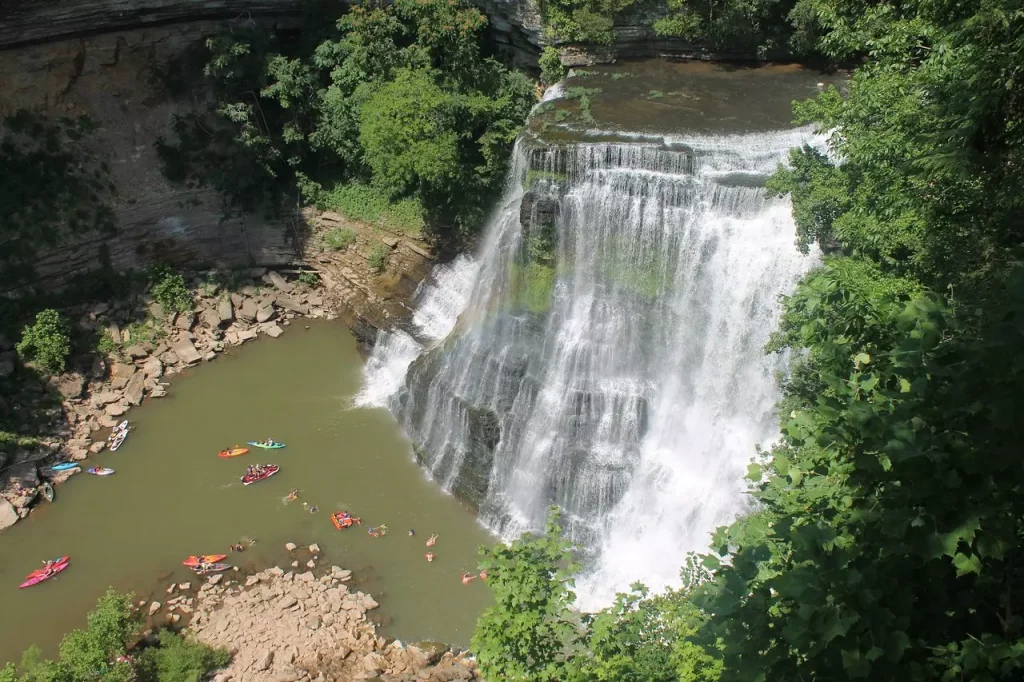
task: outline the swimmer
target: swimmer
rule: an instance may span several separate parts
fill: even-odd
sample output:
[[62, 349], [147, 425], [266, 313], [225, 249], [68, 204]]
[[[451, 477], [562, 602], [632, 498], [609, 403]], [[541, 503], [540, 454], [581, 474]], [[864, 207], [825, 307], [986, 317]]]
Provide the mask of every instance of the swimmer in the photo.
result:
[[286, 501], [290, 502], [296, 500], [298, 496], [298, 489], [293, 489], [285, 498]]
[[469, 583], [477, 577], [467, 572], [461, 576], [461, 580], [464, 585]]
[[318, 507], [314, 505], [309, 507], [309, 511], [312, 515], [312, 513], [316, 513], [318, 511]]
[[488, 576], [488, 574], [486, 570], [481, 570], [479, 574], [479, 578], [485, 581], [487, 580]]
[[433, 552], [427, 552], [425, 555], [426, 560], [429, 562], [433, 562], [435, 555]]
[[434, 545], [436, 543], [438, 536], [436, 533], [431, 535], [429, 539], [426, 542], [426, 546], [430, 547]]
[[409, 529], [408, 534], [411, 537], [415, 536], [415, 532], [414, 529]]

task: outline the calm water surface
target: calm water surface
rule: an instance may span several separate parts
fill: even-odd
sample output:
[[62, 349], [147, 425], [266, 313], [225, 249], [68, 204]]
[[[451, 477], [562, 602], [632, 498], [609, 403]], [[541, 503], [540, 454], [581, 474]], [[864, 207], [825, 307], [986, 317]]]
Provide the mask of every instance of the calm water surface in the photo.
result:
[[[56, 489], [57, 501], [37, 507], [30, 517], [0, 535], [0, 662], [17, 659], [23, 649], [34, 642], [51, 655], [65, 631], [84, 625], [84, 616], [108, 586], [161, 600], [168, 584], [191, 578], [180, 562], [187, 554], [226, 552], [228, 545], [245, 537], [258, 540], [246, 553], [228, 555], [236, 565], [259, 567], [272, 562], [288, 567], [283, 543], [320, 543], [324, 562], [355, 570], [356, 586], [377, 596], [386, 633], [410, 641], [431, 639], [467, 645], [476, 617], [489, 602], [488, 590], [479, 580], [463, 587], [459, 574], [475, 568], [477, 547], [494, 541], [460, 502], [438, 491], [412, 460], [409, 445], [386, 410], [352, 409], [350, 401], [359, 388], [362, 364], [352, 337], [341, 324], [319, 323], [307, 330], [295, 325], [279, 340], [263, 339], [174, 379], [169, 395], [129, 414], [136, 429], [119, 451], [92, 457], [86, 464], [113, 467], [118, 473], [105, 479], [81, 474]], [[38, 567], [42, 558], [70, 554], [73, 565], [57, 578], [24, 591], [16, 588], [25, 574]], [[287, 443], [287, 448], [269, 453], [254, 449], [242, 457], [223, 460], [215, 455], [222, 447], [268, 437]], [[248, 462], [281, 463], [282, 471], [266, 481], [245, 488], [239, 480]], [[330, 523], [329, 512], [342, 508], [362, 517], [364, 525], [337, 532]], [[434, 563], [424, 561], [425, 541], [432, 531], [440, 534]], [[390, 528], [387, 537], [370, 538], [366, 528], [384, 523]], [[301, 490], [299, 502], [286, 503], [283, 498], [293, 487]], [[319, 506], [320, 512], [311, 515], [301, 501]]]

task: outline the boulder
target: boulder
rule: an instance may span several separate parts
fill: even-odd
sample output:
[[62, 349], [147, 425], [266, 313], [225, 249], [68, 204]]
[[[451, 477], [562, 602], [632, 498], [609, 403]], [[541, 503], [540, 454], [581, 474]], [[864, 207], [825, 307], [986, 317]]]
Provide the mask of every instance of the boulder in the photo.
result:
[[118, 417], [126, 413], [129, 409], [129, 405], [122, 401], [120, 401], [107, 405], [104, 411], [108, 415], [112, 417]]
[[72, 446], [66, 448], [67, 451], [70, 458], [75, 461], [80, 461], [86, 459], [89, 454], [87, 448], [81, 447]]
[[239, 318], [245, 321], [252, 321], [257, 319], [258, 309], [255, 302], [247, 299], [243, 303], [237, 313]]
[[219, 327], [221, 320], [220, 316], [216, 310], [212, 308], [204, 308], [200, 313], [200, 320], [203, 326], [210, 328], [214, 328]]
[[281, 291], [287, 292], [291, 292], [294, 287], [289, 283], [278, 273], [276, 271], [270, 270], [267, 274], [267, 276], [274, 287]]
[[132, 359], [139, 359], [147, 357], [149, 355], [149, 351], [141, 344], [134, 344], [127, 348], [125, 352]]
[[234, 318], [233, 306], [230, 298], [223, 298], [218, 304], [217, 311], [220, 321], [222, 324], [231, 322]]
[[230, 293], [230, 299], [232, 304], [235, 308], [239, 308], [243, 304], [244, 300], [243, 296], [238, 293]]
[[272, 664], [274, 658], [275, 652], [273, 649], [267, 649], [257, 661], [254, 668], [258, 671], [265, 671], [269, 669]]
[[190, 365], [195, 364], [201, 361], [202, 357], [196, 349], [191, 340], [187, 338], [181, 338], [172, 345], [172, 351], [177, 355], [181, 362]]
[[212, 585], [216, 585], [220, 583], [223, 579], [223, 574], [218, 574], [208, 577], [208, 583]]
[[297, 545], [293, 543], [289, 542], [285, 545], [286, 550], [290, 552], [295, 550], [297, 549]]
[[115, 363], [111, 370], [111, 376], [114, 378], [122, 378], [126, 380], [132, 377], [136, 371], [135, 365], [126, 363]]
[[174, 326], [178, 329], [187, 331], [191, 329], [194, 324], [195, 316], [190, 310], [189, 312], [179, 313], [175, 316]]
[[191, 587], [191, 583], [189, 582], [184, 582], [186, 583], [182, 583], [178, 584], [178, 589], [181, 591], [189, 590]]
[[155, 601], [150, 604], [148, 611], [148, 614], [151, 616], [158, 612], [162, 606], [161, 602]]
[[157, 384], [150, 392], [150, 398], [161, 398], [167, 396], [167, 390], [164, 384]]
[[165, 317], [165, 312], [161, 304], [154, 302], [149, 304], [148, 309], [149, 314], [153, 319], [157, 320], [161, 320]]
[[239, 330], [237, 335], [240, 342], [243, 342], [256, 339], [258, 335], [257, 331], [254, 329], [248, 329], [246, 330]]
[[15, 524], [19, 519], [19, 515], [13, 506], [4, 498], [0, 496], [0, 531], [1, 531]]
[[141, 368], [147, 378], [159, 378], [163, 372], [163, 365], [160, 359], [154, 356], [148, 358]]
[[317, 543], [313, 543], [308, 546], [308, 550], [313, 554], [319, 554], [321, 553], [321, 549]]
[[273, 324], [265, 329], [265, 333], [272, 338], [277, 338], [283, 334], [283, 330], [279, 325]]
[[286, 610], [291, 608], [295, 606], [298, 602], [297, 598], [293, 595], [290, 594], [283, 597], [278, 606], [280, 610]]
[[88, 448], [89, 452], [93, 454], [97, 454], [104, 450], [107, 444], [101, 440], [93, 443]]
[[385, 237], [380, 240], [390, 248], [393, 249], [397, 247], [400, 241], [399, 239], [391, 237]]
[[40, 479], [37, 467], [33, 462], [25, 462], [9, 467], [6, 472], [6, 477], [7, 485], [11, 486], [19, 484], [26, 488], [36, 488], [40, 483]]
[[146, 377], [143, 372], [137, 372], [129, 381], [125, 389], [125, 398], [130, 405], [140, 405], [143, 399], [144, 393], [144, 386]]
[[309, 312], [309, 306], [302, 304], [287, 296], [278, 296], [275, 300], [275, 305], [287, 311], [296, 313], [302, 315], [307, 315]]
[[52, 378], [51, 383], [61, 396], [67, 399], [73, 399], [81, 396], [85, 386], [85, 380], [83, 376], [77, 373], [69, 373]]
[[255, 318], [256, 322], [263, 323], [272, 320], [276, 316], [276, 312], [273, 306], [264, 306], [257, 311]]
[[306, 675], [305, 672], [291, 665], [286, 665], [282, 670], [278, 671], [273, 680], [273, 682], [296, 682], [303, 679]]
[[105, 405], [119, 401], [122, 395], [114, 391], [104, 391], [102, 392], [93, 394], [90, 401], [94, 407], [101, 407]]

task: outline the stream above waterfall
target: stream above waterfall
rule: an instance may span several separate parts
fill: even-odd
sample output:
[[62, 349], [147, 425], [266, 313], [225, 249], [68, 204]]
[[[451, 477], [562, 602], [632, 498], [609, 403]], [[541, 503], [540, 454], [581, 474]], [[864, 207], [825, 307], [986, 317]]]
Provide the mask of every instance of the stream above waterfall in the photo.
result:
[[420, 462], [441, 486], [476, 506], [483, 522], [507, 539], [542, 526], [548, 505], [561, 506], [567, 535], [584, 549], [586, 571], [579, 582], [582, 607], [599, 606], [637, 579], [655, 588], [676, 583], [685, 553], [707, 547], [711, 531], [746, 509], [744, 473], [758, 445], [767, 446], [777, 437], [775, 374], [785, 368], [785, 358], [762, 353], [779, 313], [778, 301], [817, 261], [817, 252], [799, 253], [788, 200], [767, 196], [762, 184], [795, 146], [824, 144], [809, 128], [792, 128], [791, 101], [812, 96], [833, 79], [792, 66], [753, 68], [647, 62], [597, 68], [569, 79], [539, 105], [516, 151], [507, 190], [493, 216], [476, 255], [442, 266], [419, 293], [419, 317], [405, 330], [382, 335], [367, 368], [361, 401], [388, 406], [412, 441]]

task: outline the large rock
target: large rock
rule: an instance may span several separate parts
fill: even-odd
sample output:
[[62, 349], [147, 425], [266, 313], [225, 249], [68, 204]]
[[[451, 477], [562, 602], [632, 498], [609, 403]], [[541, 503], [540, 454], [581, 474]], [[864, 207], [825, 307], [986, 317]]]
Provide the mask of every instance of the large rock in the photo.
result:
[[283, 329], [275, 323], [265, 329], [265, 333], [272, 338], [276, 338], [283, 334]]
[[239, 341], [243, 342], [256, 339], [258, 335], [257, 331], [254, 329], [248, 329], [246, 330], [239, 330], [237, 334]]
[[132, 359], [139, 359], [147, 357], [150, 354], [143, 344], [135, 344], [127, 348], [125, 352]]
[[183, 313], [178, 313], [175, 319], [174, 326], [179, 329], [186, 331], [191, 329], [195, 320], [195, 316], [191, 311]]
[[230, 298], [224, 298], [218, 303], [217, 311], [221, 324], [230, 323], [234, 318], [232, 302]]
[[159, 378], [163, 372], [163, 365], [159, 358], [155, 356], [148, 358], [141, 368], [147, 378]]
[[221, 320], [219, 313], [215, 310], [211, 308], [204, 308], [200, 314], [200, 319], [203, 325], [210, 328], [216, 328], [220, 326]]
[[192, 342], [188, 338], [183, 338], [172, 344], [172, 351], [177, 355], [181, 362], [191, 365], [201, 361], [202, 357], [196, 349]]
[[285, 310], [303, 315], [306, 315], [310, 312], [308, 306], [300, 303], [289, 297], [285, 296], [278, 296], [275, 300], [275, 304], [279, 307]]
[[4, 498], [0, 497], [0, 531], [1, 531], [13, 525], [19, 520], [19, 516], [15, 508]]
[[273, 285], [279, 290], [285, 292], [291, 292], [294, 287], [283, 278], [280, 274], [275, 271], [271, 270], [267, 274]]
[[129, 410], [129, 406], [123, 402], [115, 402], [106, 406], [104, 413], [112, 417], [117, 417], [123, 415]]
[[112, 378], [118, 378], [126, 380], [136, 373], [136, 368], [133, 364], [123, 363], [115, 363], [112, 368], [111, 372]]
[[125, 399], [132, 405], [140, 405], [143, 398], [146, 375], [142, 372], [136, 372], [129, 381], [125, 389]]
[[238, 311], [238, 317], [245, 321], [252, 321], [257, 319], [258, 311], [256, 303], [250, 299], [246, 299]]
[[256, 671], [265, 671], [269, 669], [273, 661], [275, 652], [273, 649], [267, 649], [258, 660], [256, 663]]
[[83, 376], [77, 373], [69, 373], [52, 378], [51, 383], [61, 396], [67, 399], [73, 399], [81, 396], [85, 386], [85, 380]]
[[40, 483], [40, 479], [37, 467], [33, 462], [23, 462], [23, 463], [12, 466], [5, 471], [7, 484], [11, 486], [19, 484], [26, 488], [36, 488]]
[[150, 616], [151, 616], [158, 612], [162, 606], [161, 602], [155, 601], [150, 604], [148, 612]]
[[266, 322], [272, 320], [276, 316], [276, 312], [273, 306], [269, 305], [261, 308], [257, 311], [255, 319], [260, 323]]

